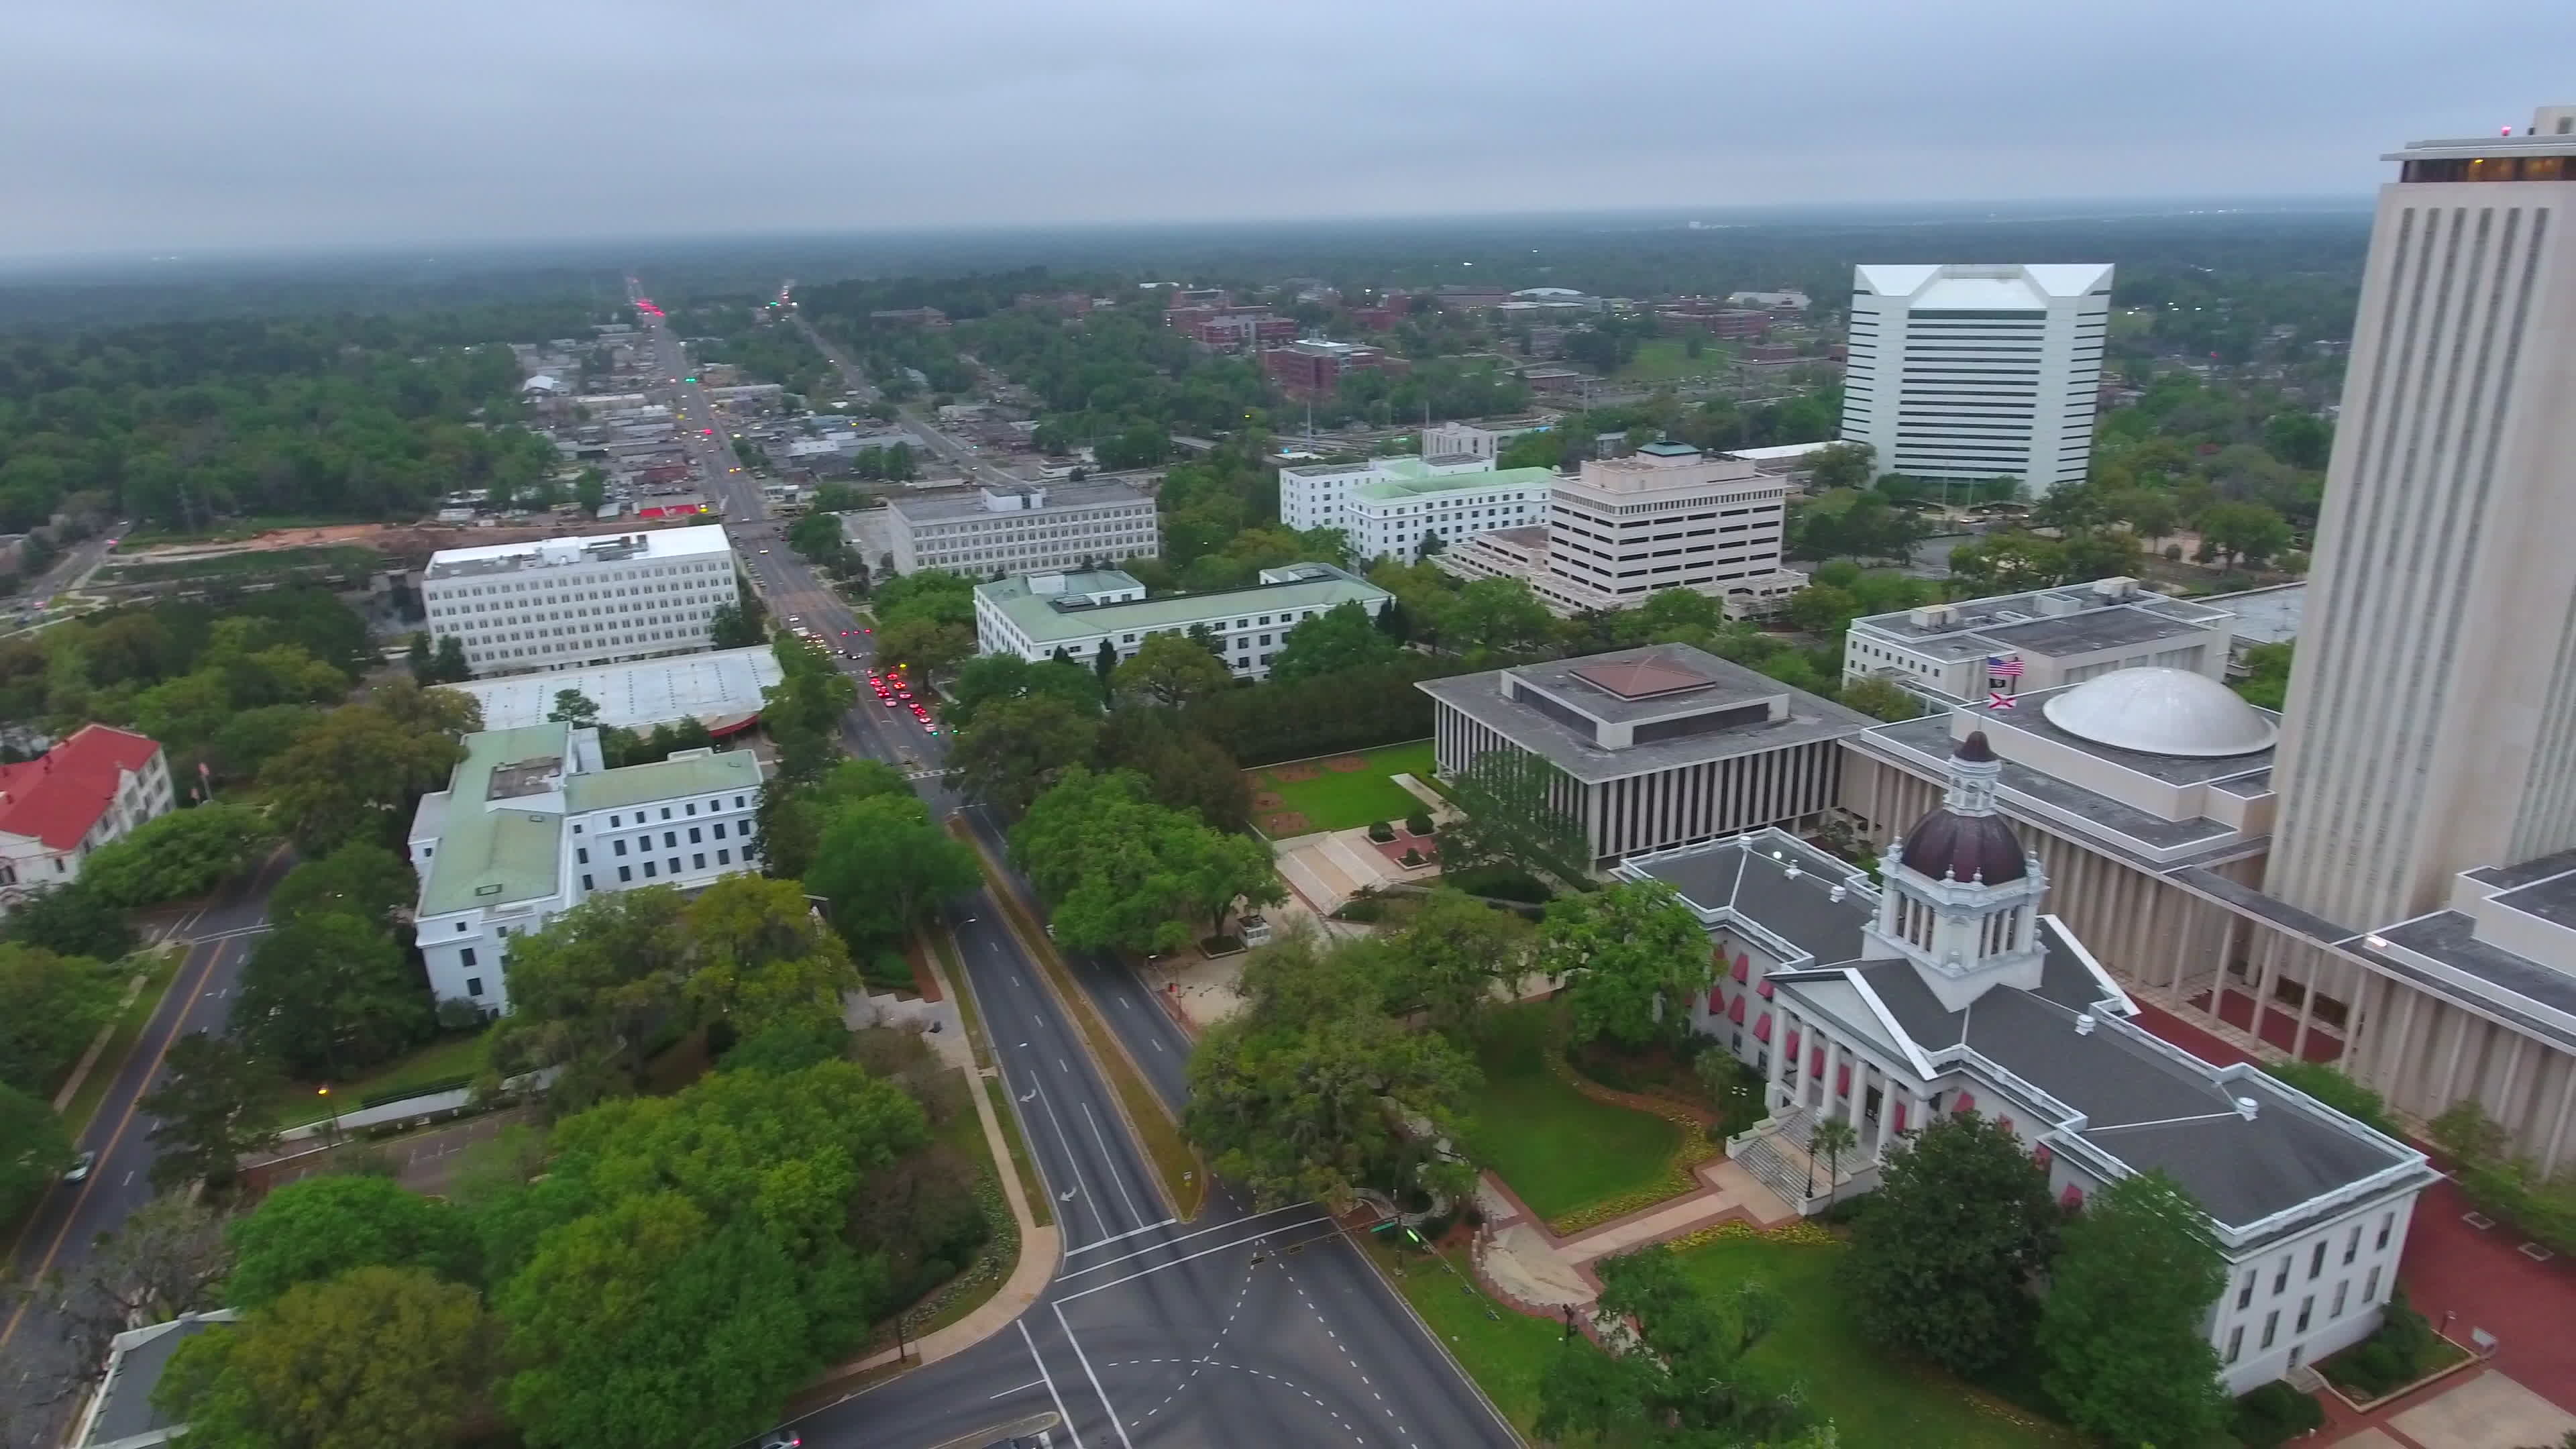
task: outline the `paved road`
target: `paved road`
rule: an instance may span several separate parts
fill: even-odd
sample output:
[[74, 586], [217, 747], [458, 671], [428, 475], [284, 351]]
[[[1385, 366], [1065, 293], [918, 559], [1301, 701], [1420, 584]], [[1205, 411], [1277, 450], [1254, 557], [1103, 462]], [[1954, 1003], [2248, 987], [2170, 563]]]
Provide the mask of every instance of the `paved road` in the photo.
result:
[[[796, 1427], [817, 1449], [916, 1449], [991, 1430], [1039, 1411], [1061, 1412], [1074, 1449], [1223, 1445], [1502, 1446], [1518, 1442], [1353, 1246], [1310, 1204], [1257, 1214], [1220, 1189], [1196, 1221], [1174, 1223], [1149, 1166], [1062, 1010], [986, 892], [952, 908], [951, 926], [1010, 1098], [1064, 1234], [1065, 1264], [1046, 1294], [1013, 1328], [970, 1350], [800, 1419]], [[1188, 1041], [1134, 974], [1110, 959], [1077, 960], [1076, 973], [1157, 1092], [1176, 1109], [1183, 1100]], [[776, 611], [797, 614], [832, 642], [856, 624], [848, 608], [781, 544], [765, 556], [745, 550]], [[937, 768], [945, 737], [930, 737], [863, 691], [842, 732], [852, 752], [926, 771]], [[759, 539], [768, 526], [760, 493], [731, 461], [710, 458], [703, 466], [737, 536]], [[942, 817], [966, 809], [934, 775], [918, 786]], [[688, 377], [678, 345], [657, 327], [670, 378]], [[978, 834], [998, 845], [996, 822], [975, 809], [965, 815]], [[872, 640], [850, 635], [852, 672], [866, 668]], [[867, 383], [837, 356], [854, 392]]]
[[[7, 1252], [10, 1277], [30, 1282], [52, 1271], [70, 1274], [88, 1254], [96, 1238], [112, 1231], [153, 1195], [148, 1175], [155, 1153], [148, 1137], [155, 1121], [137, 1105], [157, 1076], [170, 1045], [185, 1033], [223, 1031], [243, 961], [264, 921], [268, 894], [293, 861], [283, 849], [259, 868], [225, 887], [205, 907], [180, 922], [178, 937], [192, 942], [176, 976], [125, 1061], [98, 1064], [116, 1073], [95, 1115], [76, 1145], [99, 1156], [84, 1182], [51, 1187]], [[40, 1303], [24, 1304], [0, 1324], [0, 1347], [24, 1334], [31, 1350], [56, 1337], [52, 1314]], [[23, 1408], [24, 1383], [0, 1385], [12, 1408]]]

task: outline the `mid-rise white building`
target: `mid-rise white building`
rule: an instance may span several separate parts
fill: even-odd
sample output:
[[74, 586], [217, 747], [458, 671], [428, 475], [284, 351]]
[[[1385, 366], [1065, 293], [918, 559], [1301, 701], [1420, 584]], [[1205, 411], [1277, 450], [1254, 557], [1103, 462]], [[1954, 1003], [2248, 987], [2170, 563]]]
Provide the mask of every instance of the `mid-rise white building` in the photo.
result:
[[[888, 547], [898, 574], [933, 568], [976, 576], [1070, 570], [1092, 565], [1160, 555], [1159, 517], [1152, 499], [1130, 483], [1106, 482], [1052, 482], [1004, 488], [988, 486], [943, 496], [893, 499], [884, 510]], [[844, 515], [844, 532], [857, 542], [855, 515]]]
[[1548, 431], [1554, 424], [1544, 417], [1478, 423], [1446, 422], [1427, 428], [1422, 435], [1421, 452], [1426, 459], [1443, 460], [1471, 457], [1493, 460], [1514, 441], [1526, 435]]
[[1493, 530], [1528, 526], [1544, 520], [1553, 472], [1544, 468], [1495, 469], [1490, 457], [1393, 458], [1352, 465], [1318, 465], [1280, 470], [1282, 522], [1298, 530], [1336, 528], [1347, 538], [1354, 557], [1363, 564], [1383, 556], [1409, 560], [1420, 555], [1427, 537], [1444, 547]]
[[536, 929], [595, 894], [658, 885], [698, 889], [729, 873], [754, 870], [762, 770], [751, 751], [686, 750], [657, 763], [606, 769], [595, 730], [552, 722], [468, 735], [448, 789], [422, 796], [409, 835], [410, 854], [421, 885], [415, 920], [416, 938], [435, 997], [469, 1000], [488, 1014], [508, 1010], [503, 967], [510, 939]]
[[2021, 479], [2033, 499], [2084, 480], [2089, 464], [2113, 271], [2111, 264], [1985, 265], [1906, 264], [1857, 266], [1849, 329], [1842, 438], [1872, 446], [1877, 470], [1927, 478]]
[[974, 595], [980, 653], [1017, 655], [1033, 662], [1050, 659], [1061, 649], [1074, 662], [1092, 663], [1105, 643], [1126, 659], [1154, 634], [1199, 632], [1238, 678], [1263, 679], [1289, 630], [1342, 604], [1357, 603], [1373, 617], [1383, 612], [1393, 595], [1342, 569], [1321, 563], [1301, 563], [1262, 571], [1255, 587], [1148, 599], [1144, 586], [1131, 575], [1112, 570], [1022, 576], [980, 585]]
[[1556, 613], [1635, 607], [1658, 588], [1685, 587], [1719, 600], [1732, 618], [1772, 612], [1806, 582], [1806, 575], [1783, 566], [1786, 504], [1792, 485], [1746, 461], [1669, 442], [1646, 445], [1627, 457], [1584, 461], [1578, 476], [1553, 475], [1545, 526], [1544, 566], [1533, 570], [1525, 534], [1500, 532], [1437, 556], [1440, 567], [1462, 577], [1520, 577]]
[[707, 649], [715, 610], [740, 603], [732, 550], [722, 526], [708, 525], [437, 551], [423, 572], [422, 597], [432, 638], [457, 637], [476, 675], [567, 669]]

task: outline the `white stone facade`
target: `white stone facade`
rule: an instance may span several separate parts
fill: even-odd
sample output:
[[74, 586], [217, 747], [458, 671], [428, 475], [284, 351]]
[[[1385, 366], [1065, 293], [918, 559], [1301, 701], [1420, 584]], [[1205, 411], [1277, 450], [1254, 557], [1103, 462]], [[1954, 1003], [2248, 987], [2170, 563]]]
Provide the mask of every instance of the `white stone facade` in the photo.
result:
[[421, 593], [432, 638], [457, 637], [476, 676], [574, 668], [707, 649], [716, 610], [740, 602], [732, 550], [722, 527], [713, 525], [438, 551], [424, 571]]

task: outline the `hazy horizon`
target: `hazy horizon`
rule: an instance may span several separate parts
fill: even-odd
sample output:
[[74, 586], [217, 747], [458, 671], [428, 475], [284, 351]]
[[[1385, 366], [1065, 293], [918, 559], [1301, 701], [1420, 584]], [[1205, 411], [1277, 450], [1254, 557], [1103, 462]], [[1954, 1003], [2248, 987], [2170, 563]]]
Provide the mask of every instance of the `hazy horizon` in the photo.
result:
[[215, 11], [162, 0], [32, 10], [0, 61], [0, 114], [23, 139], [0, 188], [12, 225], [0, 253], [20, 259], [862, 233], [901, 230], [1415, 219], [1728, 207], [2007, 205], [2061, 199], [2363, 197], [2386, 173], [2379, 156], [2413, 138], [2488, 133], [2568, 94], [2559, 60], [2576, 40], [2576, 8], [2518, 13], [2512, 47], [2425, 46], [2420, 7], [2304, 0], [2255, 7], [2201, 0], [2097, 14], [2023, 0], [1937, 10], [1844, 0], [1751, 15], [1666, 0], [1622, 0], [1583, 11], [1428, 0], [1397, 10], [1326, 0], [1295, 15], [1144, 0], [1054, 8], [987, 0], [923, 7], [774, 0], [756, 10], [572, 0], [541, 8], [472, 0], [430, 9], [331, 6], [305, 0]]

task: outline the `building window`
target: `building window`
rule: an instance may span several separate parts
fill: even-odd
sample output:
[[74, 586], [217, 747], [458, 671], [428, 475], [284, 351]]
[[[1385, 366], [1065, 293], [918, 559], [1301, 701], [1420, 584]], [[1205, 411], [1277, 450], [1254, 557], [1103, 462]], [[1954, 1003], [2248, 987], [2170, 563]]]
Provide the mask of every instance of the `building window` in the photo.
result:
[[2393, 1226], [2394, 1211], [2383, 1215], [2376, 1237], [2375, 1251], [2383, 1251], [2388, 1247]]
[[2363, 1299], [2364, 1304], [2375, 1302], [2382, 1269], [2377, 1265], [2370, 1269], [2366, 1278]]
[[2302, 1300], [2294, 1326], [2294, 1333], [2304, 1334], [2308, 1330], [2315, 1301], [2315, 1295], [2308, 1295]]
[[721, 849], [716, 852], [719, 865], [731, 865], [731, 849]]
[[725, 822], [718, 821], [713, 824], [711, 828], [713, 838], [719, 840], [726, 839], [727, 829]]
[[2321, 1275], [2328, 1249], [2328, 1244], [2321, 1240], [2314, 1245], [2307, 1279], [2313, 1281]]
[[698, 870], [706, 869], [706, 855], [702, 852], [692, 854], [692, 868]]
[[631, 866], [619, 866], [618, 871], [618, 876], [621, 883], [631, 882], [633, 878]]
[[628, 854], [628, 842], [622, 838], [612, 842], [613, 855], [622, 857]]
[[2255, 1273], [2249, 1273], [2241, 1285], [2236, 1300], [2235, 1309], [2242, 1310], [2249, 1306], [2259, 1275]]
[[582, 877], [582, 883], [584, 891], [591, 891], [596, 889], [592, 876], [585, 873]]
[[473, 997], [481, 997], [484, 993], [483, 980], [479, 977], [469, 977], [465, 983], [467, 995]]
[[590, 863], [586, 847], [581, 847], [576, 850], [577, 863], [582, 864]]
[[2279, 1315], [2278, 1309], [2267, 1313], [2258, 1347], [2261, 1350], [2268, 1350], [2275, 1340]]
[[692, 844], [701, 843], [701, 827], [689, 827], [688, 835]]
[[642, 869], [646, 878], [651, 879], [655, 878], [657, 874], [656, 864], [648, 860], [643, 863]]
[[2349, 1286], [2349, 1280], [2338, 1282], [2329, 1315], [2329, 1322], [2338, 1319], [2344, 1314]]
[[2285, 1254], [2278, 1263], [2271, 1291], [2274, 1296], [2278, 1296], [2285, 1291], [2292, 1264], [2292, 1256]]
[[2238, 1325], [2231, 1330], [2224, 1362], [2231, 1365], [2237, 1362], [2241, 1355], [2244, 1326]]
[[2341, 1259], [2342, 1265], [2350, 1265], [2356, 1260], [2362, 1229], [2359, 1224], [2355, 1224], [2351, 1230]]
[[462, 966], [471, 967], [477, 964], [477, 953], [475, 948], [466, 947], [460, 949], [459, 961]]

